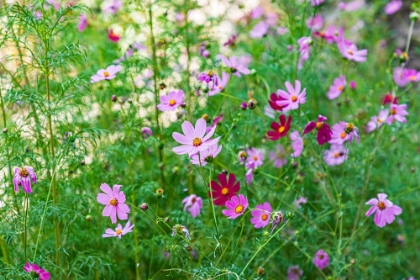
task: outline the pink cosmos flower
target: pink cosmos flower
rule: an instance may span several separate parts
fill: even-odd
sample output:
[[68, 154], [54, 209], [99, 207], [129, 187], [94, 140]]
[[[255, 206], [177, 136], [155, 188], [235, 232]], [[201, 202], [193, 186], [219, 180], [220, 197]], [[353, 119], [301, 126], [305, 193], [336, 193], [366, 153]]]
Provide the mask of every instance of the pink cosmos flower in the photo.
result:
[[87, 26], [88, 24], [87, 19], [85, 14], [81, 14], [80, 17], [80, 18], [77, 28], [78, 26], [78, 31], [83, 32]]
[[277, 103], [277, 101], [287, 100], [274, 93], [273, 92], [270, 96], [270, 99], [268, 101], [269, 104], [272, 109], [276, 111], [282, 111], [284, 106], [279, 106]]
[[288, 280], [299, 280], [302, 275], [303, 275], [303, 271], [300, 269], [298, 265], [294, 265], [296, 266], [290, 266], [287, 271], [287, 274]]
[[228, 73], [224, 72], [222, 72], [222, 77], [217, 86], [216, 86], [212, 89], [209, 90], [208, 95], [208, 96], [212, 96], [217, 94], [223, 91], [223, 90], [227, 85], [230, 77]]
[[257, 7], [252, 10], [251, 10], [250, 14], [250, 18], [253, 19], [257, 19], [261, 17], [263, 15], [264, 11], [263, 7], [259, 6], [257, 6]]
[[309, 59], [310, 53], [310, 46], [312, 42], [312, 38], [310, 37], [303, 37], [298, 40], [299, 48], [300, 55], [298, 65], [298, 69], [301, 69], [303, 65], [303, 62]]
[[402, 210], [399, 206], [393, 205], [393, 203], [387, 199], [386, 200], [387, 195], [383, 193], [378, 194], [378, 199], [374, 198], [370, 199], [366, 204], [372, 206], [365, 215], [369, 216], [376, 212], [374, 219], [375, 224], [379, 227], [383, 227], [387, 224], [391, 224], [395, 220], [395, 216], [402, 214]]
[[264, 108], [264, 114], [268, 117], [272, 119], [276, 118], [275, 117], [275, 112], [269, 105], [265, 105]]
[[310, 132], [316, 128], [317, 130], [317, 141], [319, 145], [323, 145], [325, 143], [330, 141], [331, 139], [332, 132], [330, 127], [328, 124], [324, 123], [327, 119], [327, 118], [319, 114], [317, 122], [313, 121], [309, 122], [306, 126], [304, 130], [303, 134], [306, 134]]
[[392, 0], [385, 6], [384, 10], [386, 14], [390, 15], [395, 13], [400, 10], [403, 4], [402, 0]]
[[327, 164], [331, 166], [343, 164], [342, 163], [347, 159], [348, 155], [348, 149], [345, 149], [343, 145], [331, 145], [330, 150], [325, 150], [324, 153], [324, 160]]
[[356, 81], [352, 81], [354, 80], [350, 81], [349, 85], [352, 90], [355, 90], [357, 87], [357, 85]]
[[299, 80], [295, 80], [295, 87], [294, 89], [291, 83], [287, 81], [285, 85], [287, 92], [280, 89], [277, 91], [278, 95], [284, 100], [280, 100], [276, 101], [277, 105], [283, 107], [282, 110], [286, 112], [286, 111], [293, 110], [297, 109], [299, 106], [299, 104], [304, 104], [306, 101], [306, 88], [304, 88], [301, 93], [301, 83]]
[[153, 132], [152, 132], [151, 128], [147, 127], [143, 127], [142, 126], [141, 131], [143, 135], [145, 140], [148, 136], [153, 136]]
[[248, 169], [254, 169], [259, 167], [263, 165], [264, 156], [264, 152], [262, 149], [258, 149], [253, 147], [254, 148], [248, 149], [247, 147], [246, 152], [248, 157], [247, 158], [245, 163], [245, 167]]
[[271, 12], [267, 11], [265, 15], [265, 23], [269, 25], [270, 26], [276, 26], [277, 24], [278, 18], [278, 14], [275, 12]]
[[29, 263], [30, 262], [26, 262], [25, 267], [24, 265], [23, 270], [29, 273], [39, 280], [50, 280], [50, 273], [47, 271], [39, 267], [38, 265]]
[[352, 123], [347, 123], [343, 121], [333, 125], [332, 130], [332, 136], [330, 142], [332, 144], [336, 144], [340, 145], [344, 144], [345, 141], [349, 141], [350, 144], [355, 138], [360, 142], [360, 137], [358, 133], [358, 128]]
[[420, 81], [420, 72], [418, 72], [414, 69], [406, 69], [401, 67], [397, 67], [394, 72], [393, 78], [395, 83], [396, 84], [401, 87], [403, 87], [412, 82], [416, 82]]
[[344, 29], [342, 28], [337, 27], [333, 25], [330, 25], [326, 30], [318, 32], [314, 32], [314, 35], [325, 39], [328, 44], [337, 43], [341, 42], [343, 39], [344, 33]]
[[358, 49], [356, 45], [350, 41], [343, 39], [342, 41], [337, 44], [339, 50], [343, 56], [344, 58], [355, 61], [356, 62], [364, 62], [366, 61], [366, 57], [368, 53], [367, 49], [359, 50]]
[[306, 21], [307, 27], [313, 30], [318, 30], [322, 28], [323, 24], [323, 20], [321, 15], [317, 14], [313, 17], [311, 17]]
[[223, 46], [229, 46], [234, 45], [238, 37], [238, 35], [236, 34], [232, 35], [228, 40], [228, 41], [223, 44]]
[[277, 147], [277, 151], [275, 150], [270, 151], [269, 156], [270, 160], [274, 161], [274, 167], [279, 168], [287, 164], [288, 161], [286, 157], [285, 151], [282, 145], [278, 145]]
[[254, 169], [250, 168], [252, 169], [248, 169], [245, 176], [247, 186], [248, 184], [249, 186], [252, 182], [254, 177]]
[[294, 152], [290, 155], [293, 157], [298, 157], [302, 154], [303, 148], [303, 140], [300, 136], [298, 131], [295, 131], [290, 134], [290, 138], [292, 141], [292, 147]]
[[325, 0], [311, 0], [311, 5], [314, 6], [318, 6], [325, 2]]
[[120, 40], [121, 36], [113, 31], [114, 30], [110, 29], [108, 31], [108, 39], [113, 42], [118, 42]]
[[186, 121], [183, 122], [182, 127], [183, 132], [185, 135], [175, 132], [172, 135], [175, 140], [182, 145], [172, 149], [175, 153], [180, 155], [189, 153], [189, 157], [200, 152], [208, 149], [209, 146], [215, 145], [218, 141], [220, 137], [213, 139], [209, 139], [215, 133], [216, 125], [205, 137], [206, 129], [206, 121], [201, 118], [196, 121], [195, 129], [190, 122]]
[[99, 188], [105, 193], [99, 193], [97, 197], [97, 201], [101, 204], [106, 205], [102, 213], [103, 216], [110, 216], [112, 223], [116, 223], [117, 219], [124, 220], [128, 220], [128, 214], [130, 210], [127, 204], [125, 204], [126, 199], [125, 195], [122, 191], [120, 192], [121, 185], [114, 185], [112, 191], [108, 184], [104, 183]]
[[122, 7], [123, 3], [122, 1], [118, 0], [112, 0], [111, 3], [110, 3], [105, 7], [104, 12], [104, 13], [115, 14], [119, 11], [118, 10]]
[[219, 80], [220, 80], [219, 76], [213, 71], [211, 70], [207, 72], [203, 72], [198, 76], [198, 80], [206, 83], [210, 90], [212, 90], [216, 89], [219, 84]]
[[389, 114], [389, 110], [387, 109], [385, 109], [380, 111], [378, 116], [374, 116], [370, 118], [372, 119], [367, 123], [367, 132], [369, 132], [369, 133], [380, 127], [387, 119]]
[[395, 104], [391, 104], [391, 109], [389, 113], [390, 113], [386, 121], [388, 125], [390, 125], [394, 122], [397, 121], [402, 123], [406, 123], [406, 119], [405, 116], [410, 114], [406, 111], [406, 104], [402, 104], [400, 105], [393, 103]]
[[275, 122], [272, 122], [271, 127], [274, 131], [268, 131], [267, 134], [268, 138], [273, 141], [278, 140], [278, 139], [286, 136], [290, 129], [290, 125], [292, 121], [292, 117], [290, 114], [286, 121], [286, 116], [284, 115], [280, 115], [279, 118], [279, 123]]
[[124, 235], [130, 232], [132, 232], [134, 225], [130, 225], [130, 221], [128, 221], [125, 226], [126, 227], [122, 228], [121, 224], [118, 224], [116, 228], [115, 227], [115, 231], [110, 228], [106, 229], [105, 234], [102, 235], [103, 238], [112, 237], [118, 237], [120, 240], [122, 237], [122, 235]]
[[250, 221], [253, 224], [255, 228], [263, 228], [267, 226], [270, 222], [271, 215], [272, 211], [272, 206], [267, 202], [262, 203], [264, 204], [260, 204], [255, 207], [255, 210], [252, 210], [251, 213], [253, 217]]
[[14, 171], [14, 176], [13, 181], [14, 187], [14, 191], [17, 192], [19, 191], [19, 185], [21, 185], [23, 190], [27, 193], [32, 193], [31, 182], [32, 180], [33, 184], [36, 184], [37, 177], [34, 171], [33, 167], [27, 166], [25, 166], [21, 168], [15, 168]]
[[222, 210], [223, 215], [224, 215], [230, 219], [234, 219], [243, 214], [246, 209], [247, 209], [248, 205], [248, 201], [246, 197], [245, 197], [241, 194], [238, 195], [240, 196], [234, 196], [230, 199], [232, 200], [227, 201], [225, 205], [228, 209]]
[[250, 74], [250, 70], [244, 65], [241, 62], [236, 56], [231, 56], [228, 60], [228, 58], [222, 55], [220, 55], [220, 57], [224, 64], [229, 68], [230, 68], [232, 74], [238, 77], [241, 77], [241, 73], [245, 75], [246, 75]]
[[191, 214], [193, 218], [197, 217], [200, 213], [200, 209], [202, 208], [203, 201], [202, 203], [202, 198], [197, 196], [194, 194], [191, 195], [187, 197], [182, 200], [182, 203], [184, 203], [184, 211], [188, 210]]
[[301, 196], [296, 200], [294, 200], [293, 204], [294, 202], [294, 204], [297, 208], [301, 208], [301, 204], [306, 204], [307, 202], [307, 198], [305, 198]]
[[329, 265], [330, 262], [328, 254], [322, 250], [319, 250], [315, 255], [313, 261], [315, 265], [316, 266], [321, 270], [325, 268]]
[[107, 69], [102, 69], [98, 70], [96, 74], [91, 77], [91, 83], [95, 83], [104, 80], [110, 80], [115, 78], [117, 73], [121, 71], [122, 70], [122, 66], [118, 65], [111, 65], [106, 68]]
[[355, 11], [359, 10], [364, 4], [365, 0], [355, 0], [347, 3], [343, 2], [342, 2], [338, 4], [338, 8], [340, 9], [348, 12]]
[[172, 231], [172, 236], [175, 236], [175, 234], [184, 235], [186, 239], [190, 239], [190, 235], [188, 230], [185, 226], [177, 224], [173, 226]]
[[134, 51], [134, 49], [133, 48], [129, 48], [125, 53], [124, 55], [117, 59], [113, 61], [113, 63], [118, 64], [123, 63], [121, 62], [125, 61], [133, 55]]
[[261, 21], [261, 22], [254, 26], [254, 27], [249, 33], [250, 37], [253, 38], [260, 38], [264, 36], [268, 32], [269, 26], [265, 21]]
[[161, 103], [157, 105], [157, 108], [161, 111], [172, 111], [184, 103], [184, 100], [185, 96], [183, 91], [181, 90], [177, 90], [173, 91], [170, 91], [168, 95], [164, 95], [160, 96], [160, 101]]
[[289, 30], [288, 28], [284, 27], [278, 27], [277, 30], [277, 34], [280, 35], [285, 35]]
[[334, 80], [333, 85], [331, 85], [331, 86], [328, 93], [327, 94], [328, 99], [332, 100], [339, 97], [344, 90], [346, 86], [346, 78], [344, 75], [340, 75], [340, 77], [335, 79]]
[[219, 154], [222, 148], [222, 145], [218, 146], [217, 142], [215, 145], [210, 146], [209, 145], [207, 149], [200, 152], [196, 154], [191, 156], [191, 163], [196, 165], [200, 165], [200, 160], [201, 162], [201, 166], [205, 166], [208, 162], [212, 162], [215, 157]]

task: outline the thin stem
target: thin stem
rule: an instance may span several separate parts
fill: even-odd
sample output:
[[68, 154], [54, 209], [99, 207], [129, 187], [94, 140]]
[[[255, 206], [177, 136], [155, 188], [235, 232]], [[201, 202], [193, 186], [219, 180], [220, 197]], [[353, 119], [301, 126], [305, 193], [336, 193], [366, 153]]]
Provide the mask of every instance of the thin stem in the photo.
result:
[[28, 217], [29, 199], [29, 197], [27, 193], [25, 193], [25, 213], [24, 230], [24, 260], [26, 263], [27, 259], [27, 231], [28, 225], [27, 227]]
[[7, 247], [5, 246], [5, 242], [3, 238], [0, 238], [0, 245], [2, 252], [3, 257], [7, 267], [8, 265], [9, 267], [8, 255], [7, 251]]
[[408, 54], [409, 49], [411, 41], [413, 30], [415, 22], [415, 20], [411, 20], [411, 21], [408, 34], [407, 42], [405, 52]]
[[[156, 231], [156, 223], [154, 223], [153, 235], [152, 240], [151, 257], [150, 256], [149, 270], [148, 275], [149, 279], [151, 279], [150, 277], [152, 270], [153, 257], [154, 251], [154, 242]], [[158, 213], [159, 203], [159, 201], [157, 201], [156, 204], [156, 213]]]

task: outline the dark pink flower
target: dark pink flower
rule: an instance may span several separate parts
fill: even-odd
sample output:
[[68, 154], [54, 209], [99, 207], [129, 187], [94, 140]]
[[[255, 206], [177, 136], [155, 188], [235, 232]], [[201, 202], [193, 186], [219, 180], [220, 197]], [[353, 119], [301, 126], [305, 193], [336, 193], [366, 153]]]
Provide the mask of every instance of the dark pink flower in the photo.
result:
[[315, 265], [316, 266], [321, 270], [325, 268], [329, 265], [330, 262], [328, 254], [322, 250], [319, 250], [315, 255], [313, 261]]
[[374, 219], [375, 224], [379, 227], [383, 227], [387, 224], [391, 224], [395, 220], [395, 216], [402, 214], [402, 210], [399, 206], [393, 205], [393, 203], [387, 199], [386, 200], [387, 195], [383, 193], [378, 194], [378, 199], [374, 198], [370, 199], [366, 204], [372, 206], [365, 215], [370, 216], [376, 212]]
[[234, 45], [238, 37], [239, 36], [235, 34], [233, 35], [229, 38], [227, 42], [225, 42], [223, 46], [230, 46]]
[[81, 14], [80, 17], [80, 19], [78, 25], [78, 29], [80, 32], [84, 31], [88, 24], [87, 19], [85, 14]]
[[287, 120], [285, 115], [280, 115], [279, 118], [280, 123], [274, 122], [272, 122], [271, 127], [274, 131], [268, 131], [267, 134], [270, 140], [274, 141], [279, 139], [280, 138], [285, 137], [290, 129], [290, 125], [292, 121], [292, 117], [290, 114]]
[[287, 271], [287, 274], [288, 280], [299, 280], [302, 275], [303, 275], [303, 271], [300, 269], [298, 265], [294, 265], [296, 266], [290, 266]]
[[270, 96], [270, 99], [268, 101], [269, 104], [272, 109], [276, 111], [282, 111], [282, 109], [286, 106], [281, 106], [277, 104], [277, 101], [287, 100], [274, 93], [273, 92]]
[[42, 280], [50, 280], [50, 273], [43, 269], [38, 266], [39, 265], [28, 263], [30, 262], [26, 262], [25, 266], [23, 267], [24, 271], [28, 272], [29, 273], [37, 279]]
[[260, 204], [255, 207], [255, 210], [252, 210], [251, 213], [253, 217], [250, 221], [253, 224], [255, 228], [263, 228], [267, 226], [270, 222], [271, 215], [272, 211], [272, 206], [267, 202], [262, 203], [264, 204]]
[[118, 224], [116, 228], [115, 227], [115, 231], [110, 228], [106, 229], [105, 234], [102, 235], [103, 238], [112, 237], [118, 237], [120, 240], [123, 234], [124, 235], [130, 232], [132, 232], [134, 225], [130, 225], [130, 221], [128, 221], [125, 226], [126, 227], [122, 228], [121, 224]]
[[218, 175], [219, 184], [217, 181], [213, 180], [210, 182], [211, 188], [212, 193], [208, 192], [208, 196], [214, 199], [213, 204], [220, 206], [224, 206], [228, 200], [235, 196], [240, 189], [240, 182], [236, 181], [236, 177], [233, 173], [229, 174], [229, 178], [227, 178], [226, 174], [222, 173]]
[[303, 134], [306, 134], [310, 132], [315, 129], [317, 129], [317, 141], [319, 145], [323, 145], [325, 143], [329, 142], [331, 139], [332, 132], [330, 127], [328, 124], [324, 123], [327, 119], [327, 118], [319, 114], [317, 122], [313, 121], [309, 122], [306, 126], [304, 130]]
[[182, 200], [182, 203], [184, 203], [184, 211], [186, 211], [188, 210], [191, 214], [193, 218], [197, 217], [200, 213], [200, 211], [202, 207], [202, 198], [197, 196], [194, 194], [191, 195], [187, 197]]
[[232, 200], [227, 201], [225, 205], [228, 209], [222, 210], [223, 215], [224, 215], [230, 219], [234, 219], [243, 214], [247, 208], [248, 206], [248, 201], [246, 197], [245, 197], [241, 194], [238, 195], [240, 196], [234, 196], [230, 199]]
[[110, 216], [112, 223], [116, 223], [117, 219], [124, 220], [128, 220], [128, 214], [130, 210], [127, 204], [125, 204], [126, 199], [125, 195], [122, 191], [120, 192], [121, 185], [114, 185], [112, 190], [109, 185], [104, 182], [99, 188], [105, 193], [99, 193], [97, 197], [97, 201], [101, 204], [106, 205], [102, 213], [103, 216]]
[[14, 176], [13, 181], [14, 187], [14, 191], [17, 192], [19, 191], [19, 185], [21, 185], [23, 189], [27, 194], [32, 193], [31, 182], [32, 180], [33, 184], [36, 184], [37, 177], [35, 173], [33, 168], [29, 166], [25, 166], [21, 168], [15, 168], [14, 171]]

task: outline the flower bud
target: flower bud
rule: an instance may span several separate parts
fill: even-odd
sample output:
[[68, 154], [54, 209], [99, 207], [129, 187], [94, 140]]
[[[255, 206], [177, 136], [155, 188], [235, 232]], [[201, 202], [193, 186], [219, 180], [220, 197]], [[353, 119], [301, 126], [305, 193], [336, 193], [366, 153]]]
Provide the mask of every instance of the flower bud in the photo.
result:
[[418, 17], [419, 19], [420, 14], [416, 12], [411, 12], [409, 16], [411, 21], [417, 21]]
[[247, 107], [250, 109], [255, 109], [257, 104], [257, 102], [254, 98], [250, 98], [247, 103]]
[[160, 90], [164, 90], [166, 87], [165, 83], [161, 82], [159, 85]]
[[265, 274], [265, 269], [264, 268], [260, 266], [259, 268], [258, 266], [257, 273], [259, 276], [264, 276]]
[[111, 101], [114, 102], [118, 101], [117, 100], [117, 99], [116, 95], [112, 95], [111, 97]]
[[142, 209], [140, 210], [146, 211], [148, 208], [148, 204], [146, 203], [142, 203], [140, 207]]
[[170, 220], [169, 217], [166, 217], [164, 220], [165, 223], [169, 223]]
[[246, 102], [242, 102], [240, 106], [240, 107], [242, 110], [246, 110], [247, 108], [247, 103]]
[[85, 161], [83, 159], [81, 162], [80, 160], [80, 165], [83, 166], [85, 165]]
[[92, 216], [90, 215], [86, 215], [85, 218], [86, 221], [89, 222], [92, 220]]
[[201, 118], [205, 120], [207, 123], [209, 120], [209, 115], [207, 114], [203, 114]]
[[161, 198], [163, 196], [164, 190], [162, 188], [158, 188], [156, 191], [156, 194], [157, 198]]
[[7, 133], [8, 131], [7, 127], [6, 129], [5, 127], [2, 131], [3, 133]]

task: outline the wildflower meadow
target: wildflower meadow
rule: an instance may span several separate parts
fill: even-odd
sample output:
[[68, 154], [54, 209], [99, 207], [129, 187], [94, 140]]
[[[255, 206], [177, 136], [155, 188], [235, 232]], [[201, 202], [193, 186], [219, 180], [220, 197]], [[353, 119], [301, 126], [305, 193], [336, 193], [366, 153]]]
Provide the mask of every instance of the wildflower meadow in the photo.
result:
[[420, 0], [221, 0], [2, 0], [0, 4], [0, 142], [0, 279], [150, 279], [399, 279], [420, 279], [420, 86]]

